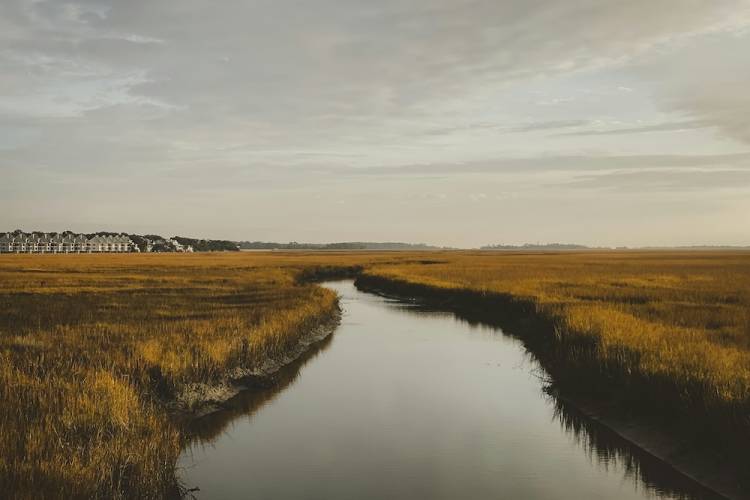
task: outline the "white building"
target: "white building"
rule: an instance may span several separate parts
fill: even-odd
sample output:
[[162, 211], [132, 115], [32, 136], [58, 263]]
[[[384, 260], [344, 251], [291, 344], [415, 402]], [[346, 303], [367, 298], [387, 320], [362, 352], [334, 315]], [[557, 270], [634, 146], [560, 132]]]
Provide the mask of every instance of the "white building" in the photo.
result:
[[88, 238], [82, 234], [62, 233], [15, 233], [0, 233], [0, 253], [101, 253], [105, 252], [112, 253], [139, 252], [138, 246], [126, 235], [104, 236], [95, 236]]
[[185, 252], [189, 253], [193, 252], [193, 247], [190, 245], [184, 245], [180, 243], [177, 239], [174, 238], [169, 240], [169, 244], [171, 244], [174, 249], [175, 252]]

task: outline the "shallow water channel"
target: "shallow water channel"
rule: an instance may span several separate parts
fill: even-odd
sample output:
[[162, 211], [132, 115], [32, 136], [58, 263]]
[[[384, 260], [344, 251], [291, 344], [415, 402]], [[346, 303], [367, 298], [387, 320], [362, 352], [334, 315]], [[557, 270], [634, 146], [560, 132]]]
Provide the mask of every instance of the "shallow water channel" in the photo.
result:
[[450, 313], [433, 311], [420, 306], [357, 291], [351, 281], [324, 283], [341, 294], [344, 317], [338, 330], [299, 361], [285, 369], [275, 387], [247, 392], [235, 399], [230, 408], [196, 422], [193, 441], [180, 458], [180, 477], [187, 488], [198, 487], [197, 499], [247, 498], [264, 499], [401, 499], [436, 498], [581, 499], [712, 498], [711, 494], [544, 392], [543, 374], [518, 340], [488, 325], [472, 324]]

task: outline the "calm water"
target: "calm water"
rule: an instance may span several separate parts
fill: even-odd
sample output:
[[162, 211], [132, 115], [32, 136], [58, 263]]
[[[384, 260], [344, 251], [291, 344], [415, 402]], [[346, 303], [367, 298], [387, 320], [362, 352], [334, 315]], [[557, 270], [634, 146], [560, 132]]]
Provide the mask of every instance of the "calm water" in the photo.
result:
[[440, 313], [357, 291], [351, 282], [326, 283], [341, 294], [345, 317], [333, 337], [314, 348], [307, 357], [286, 370], [276, 388], [244, 394], [234, 402], [234, 408], [198, 422], [194, 442], [181, 456], [182, 478], [187, 487], [200, 487], [197, 498], [318, 499], [402, 499], [437, 498], [579, 499], [708, 498], [708, 494], [664, 465], [639, 455], [637, 451], [544, 393], [540, 372], [518, 341], [489, 326], [473, 326], [449, 313]]

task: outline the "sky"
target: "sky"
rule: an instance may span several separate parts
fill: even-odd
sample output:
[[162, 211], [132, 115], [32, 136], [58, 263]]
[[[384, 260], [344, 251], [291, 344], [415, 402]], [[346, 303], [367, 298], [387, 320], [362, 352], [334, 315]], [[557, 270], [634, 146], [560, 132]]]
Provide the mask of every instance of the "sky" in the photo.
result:
[[500, 243], [561, 242], [613, 246], [719, 244], [750, 245], [750, 0], [393, 0], [93, 1], [0, 0], [0, 230], [105, 230], [243, 240], [300, 241], [402, 241], [466, 247]]

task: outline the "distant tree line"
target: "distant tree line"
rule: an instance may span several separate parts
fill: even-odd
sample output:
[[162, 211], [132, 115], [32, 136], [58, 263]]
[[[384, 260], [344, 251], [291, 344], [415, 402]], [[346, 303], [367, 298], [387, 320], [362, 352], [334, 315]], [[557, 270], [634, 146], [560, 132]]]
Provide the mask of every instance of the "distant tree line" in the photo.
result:
[[584, 245], [574, 244], [553, 243], [543, 244], [531, 244], [527, 243], [522, 245], [510, 245], [504, 244], [488, 245], [480, 247], [481, 250], [573, 250], [588, 249], [593, 248]]
[[396, 242], [350, 242], [328, 243], [302, 243], [294, 242], [286, 243], [253, 241], [242, 241], [238, 243], [241, 250], [273, 250], [277, 249], [282, 250], [436, 250], [442, 248], [421, 243], [415, 244]]
[[217, 251], [239, 251], [240, 248], [237, 242], [226, 240], [220, 240], [198, 239], [176, 236], [172, 239], [174, 239], [184, 246], [192, 246], [194, 251], [204, 252]]

